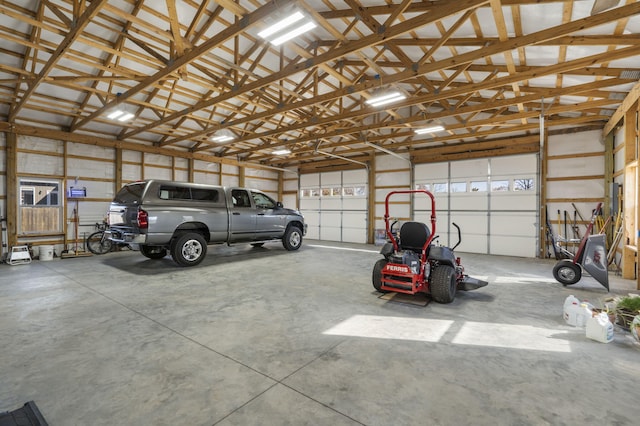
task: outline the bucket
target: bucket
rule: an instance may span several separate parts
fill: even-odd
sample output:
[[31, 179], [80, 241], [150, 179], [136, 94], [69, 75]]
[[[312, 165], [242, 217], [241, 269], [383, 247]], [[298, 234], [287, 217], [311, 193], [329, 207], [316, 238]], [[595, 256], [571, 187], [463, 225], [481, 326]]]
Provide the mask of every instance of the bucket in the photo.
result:
[[49, 261], [53, 260], [54, 256], [54, 246], [52, 245], [42, 245], [40, 246], [39, 247], [39, 260], [44, 261]]

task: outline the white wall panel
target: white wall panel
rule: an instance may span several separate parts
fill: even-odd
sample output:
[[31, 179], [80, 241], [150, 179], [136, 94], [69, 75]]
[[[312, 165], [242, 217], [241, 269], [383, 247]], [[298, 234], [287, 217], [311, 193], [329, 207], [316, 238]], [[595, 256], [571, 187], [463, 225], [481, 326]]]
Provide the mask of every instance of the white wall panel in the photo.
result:
[[298, 191], [298, 179], [285, 179], [283, 182], [283, 190], [287, 192], [290, 191]]
[[142, 179], [141, 172], [141, 166], [132, 164], [123, 164], [122, 169], [122, 177], [123, 181], [136, 181]]
[[604, 145], [601, 138], [601, 131], [597, 130], [592, 131], [549, 136], [548, 145], [548, 151], [550, 156], [559, 155], [575, 155], [576, 153], [599, 152], [604, 151]]
[[144, 153], [144, 159], [145, 165], [154, 165], [159, 166], [172, 167], [173, 162], [171, 157], [165, 155], [149, 153]]
[[124, 162], [128, 162], [141, 163], [142, 159], [142, 153], [140, 152], [135, 151], [123, 150], [122, 153], [122, 158]]
[[18, 173], [25, 171], [36, 172], [37, 174], [48, 175], [55, 175], [59, 176], [63, 175], [64, 168], [63, 167], [63, 159], [62, 157], [31, 153], [17, 152], [17, 167]]
[[604, 167], [603, 158], [599, 156], [595, 157], [565, 158], [556, 160], [552, 159], [549, 160], [548, 173], [548, 177], [564, 177], [598, 175], [604, 175]]
[[114, 168], [114, 163], [110, 162], [89, 160], [87, 159], [79, 159], [69, 158], [67, 166], [67, 172], [68, 176], [74, 176], [98, 178], [113, 180], [115, 171]]
[[168, 168], [151, 166], [149, 165], [145, 165], [144, 170], [144, 179], [153, 179], [172, 180], [173, 176], [172, 170]]

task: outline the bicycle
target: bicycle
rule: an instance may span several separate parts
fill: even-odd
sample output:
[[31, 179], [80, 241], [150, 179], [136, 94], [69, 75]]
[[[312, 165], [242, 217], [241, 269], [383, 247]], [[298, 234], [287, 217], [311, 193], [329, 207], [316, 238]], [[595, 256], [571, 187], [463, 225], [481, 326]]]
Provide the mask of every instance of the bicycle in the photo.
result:
[[105, 237], [104, 233], [108, 225], [104, 222], [102, 223], [96, 223], [94, 227], [98, 230], [88, 236], [85, 241], [86, 248], [92, 253], [98, 255], [104, 254], [109, 252], [113, 250], [114, 246], [113, 242]]

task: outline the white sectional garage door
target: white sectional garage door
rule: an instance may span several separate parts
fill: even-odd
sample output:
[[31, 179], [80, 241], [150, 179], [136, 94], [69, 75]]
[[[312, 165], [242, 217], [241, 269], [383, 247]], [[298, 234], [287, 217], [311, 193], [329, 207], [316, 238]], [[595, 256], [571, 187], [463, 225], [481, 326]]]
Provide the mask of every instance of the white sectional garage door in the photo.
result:
[[306, 174], [300, 176], [300, 208], [308, 225], [307, 238], [345, 242], [366, 243], [367, 229], [367, 170], [351, 170], [347, 171]]
[[[536, 154], [415, 165], [415, 187], [428, 189], [434, 193], [436, 200], [437, 233], [442, 244], [453, 245], [457, 242], [457, 232], [450, 223], [456, 222], [462, 230], [462, 242], [457, 250], [466, 252], [533, 257], [537, 255], [537, 225], [538, 221], [537, 196], [538, 191], [537, 156]], [[415, 219], [428, 221], [427, 198], [416, 197], [414, 201]]]

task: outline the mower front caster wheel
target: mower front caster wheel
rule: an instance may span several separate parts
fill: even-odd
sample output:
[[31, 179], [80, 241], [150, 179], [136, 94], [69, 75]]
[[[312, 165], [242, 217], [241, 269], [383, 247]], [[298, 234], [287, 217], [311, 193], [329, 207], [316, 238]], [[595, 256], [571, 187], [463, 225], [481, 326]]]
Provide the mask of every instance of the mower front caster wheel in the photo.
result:
[[553, 269], [553, 275], [556, 280], [565, 286], [577, 283], [581, 279], [581, 275], [582, 271], [580, 266], [567, 259], [563, 259], [556, 264]]

